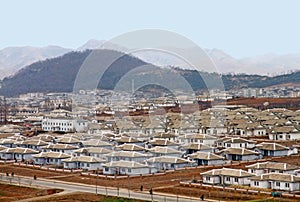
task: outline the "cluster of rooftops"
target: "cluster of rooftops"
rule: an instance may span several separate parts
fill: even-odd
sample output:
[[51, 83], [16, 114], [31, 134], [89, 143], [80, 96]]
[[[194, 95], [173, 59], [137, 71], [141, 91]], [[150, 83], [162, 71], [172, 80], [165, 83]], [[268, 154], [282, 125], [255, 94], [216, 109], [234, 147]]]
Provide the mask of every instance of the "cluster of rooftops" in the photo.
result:
[[[236, 170], [231, 168], [213, 169], [201, 174], [204, 183], [213, 184], [232, 184], [236, 183], [257, 186], [261, 186], [263, 181], [280, 181], [292, 183], [300, 183], [297, 166], [288, 164], [273, 162], [259, 162], [265, 157], [280, 157], [298, 154], [298, 145], [292, 141], [300, 139], [299, 121], [300, 112], [283, 109], [273, 109], [262, 111], [251, 108], [240, 108], [233, 110], [210, 109], [190, 114], [169, 113], [162, 115], [123, 117], [112, 120], [105, 118], [101, 119], [97, 118], [89, 120], [90, 122], [83, 132], [62, 133], [50, 132], [42, 133], [30, 137], [23, 135], [21, 126], [11, 125], [0, 126], [0, 131], [4, 138], [0, 138], [0, 160], [5, 161], [12, 160], [30, 164], [88, 171], [97, 170], [109, 175], [140, 175], [189, 167], [230, 165], [235, 161], [254, 162], [245, 170]], [[291, 185], [284, 185], [291, 189]], [[63, 117], [57, 115], [58, 119]]]

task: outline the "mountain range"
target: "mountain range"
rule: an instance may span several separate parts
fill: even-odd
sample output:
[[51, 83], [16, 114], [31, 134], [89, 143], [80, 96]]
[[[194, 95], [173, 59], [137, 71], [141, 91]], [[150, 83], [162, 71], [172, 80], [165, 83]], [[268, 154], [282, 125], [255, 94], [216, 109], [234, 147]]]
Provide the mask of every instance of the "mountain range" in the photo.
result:
[[[230, 74], [222, 75], [218, 73], [199, 72], [195, 70], [176, 68], [163, 68], [144, 61], [135, 56], [124, 54], [118, 51], [104, 49], [95, 51], [90, 50], [69, 52], [61, 56], [36, 62], [23, 68], [12, 76], [5, 78], [1, 81], [0, 95], [9, 96], [18, 96], [16, 95], [32, 92], [72, 92], [80, 69], [88, 57], [91, 57], [91, 53], [96, 54], [97, 58], [104, 58], [100, 62], [105, 61], [106, 58], [118, 58], [105, 70], [96, 87], [102, 89], [115, 89], [118, 87], [125, 89], [130, 89], [133, 79], [136, 86], [140, 86], [144, 83], [153, 83], [159, 81], [174, 89], [182, 89], [184, 82], [187, 81], [193, 90], [197, 91], [202, 90], [207, 90], [207, 83], [213, 89], [219, 82], [221, 78], [226, 90], [245, 88], [259, 88], [290, 83], [300, 84], [300, 71], [295, 72], [288, 74], [271, 77], [267, 76], [238, 74]], [[84, 78], [83, 82], [89, 81], [93, 77], [97, 78], [97, 69], [91, 69]], [[96, 68], [99, 61], [95, 61], [95, 68]]]
[[[300, 69], [300, 54], [288, 54], [284, 55], [268, 54], [257, 56], [239, 59], [233, 57], [219, 49], [204, 49], [216, 65], [218, 73], [225, 74], [231, 73], [236, 74], [254, 74], [272, 76], [289, 73]], [[108, 43], [103, 40], [93, 40], [88, 40], [88, 42], [74, 50], [57, 46], [37, 47], [32, 47], [28, 46], [22, 47], [10, 47], [0, 50], [0, 79], [13, 75], [21, 69], [35, 62], [60, 56], [72, 51], [83, 51], [89, 49], [96, 49], [101, 47], [105, 43], [105, 47], [109, 49], [121, 51], [126, 50], [126, 48], [110, 43]], [[143, 52], [141, 53], [133, 54], [146, 62], [159, 66], [168, 66], [170, 65], [182, 68], [188, 68], [182, 60], [166, 55], [155, 54]], [[193, 54], [193, 49], [189, 51]]]
[[10, 47], [0, 50], [0, 78], [3, 78], [12, 75], [18, 71], [22, 68], [35, 62], [60, 56], [66, 53], [71, 51], [70, 49], [64, 48], [57, 46], [37, 47], [23, 46], [25, 47]]

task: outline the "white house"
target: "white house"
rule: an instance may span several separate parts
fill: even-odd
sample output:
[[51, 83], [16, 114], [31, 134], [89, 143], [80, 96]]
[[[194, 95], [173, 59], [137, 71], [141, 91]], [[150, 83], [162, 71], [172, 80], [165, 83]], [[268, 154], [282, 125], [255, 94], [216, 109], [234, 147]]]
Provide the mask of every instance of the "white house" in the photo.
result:
[[182, 146], [182, 147], [185, 151], [186, 154], [191, 154], [199, 151], [204, 152], [213, 152], [214, 150], [214, 149], [204, 144], [200, 143], [190, 143], [190, 144]]
[[150, 155], [156, 157], [161, 156], [167, 156], [182, 157], [183, 153], [183, 152], [176, 150], [172, 148], [159, 146], [156, 146], [150, 149], [148, 149], [148, 152], [152, 154]]
[[65, 153], [71, 155], [72, 155], [75, 150], [79, 148], [76, 146], [75, 146], [68, 144], [61, 144], [57, 143], [59, 144], [51, 144], [44, 146], [41, 147], [42, 151], [45, 152], [52, 152], [50, 151], [57, 152]]
[[68, 158], [62, 160], [64, 168], [69, 169], [78, 169], [89, 170], [93, 170], [102, 169], [102, 164], [107, 162], [106, 161], [106, 160], [90, 156], [78, 156], [74, 157]]
[[112, 149], [113, 145], [111, 143], [104, 141], [100, 139], [90, 139], [86, 141], [82, 141], [82, 145], [85, 147], [100, 147], [108, 149]]
[[289, 148], [279, 144], [275, 143], [263, 142], [264, 143], [257, 144], [256, 147], [261, 153], [264, 156], [288, 156], [289, 152]]
[[38, 154], [39, 152], [35, 150], [27, 148], [22, 148], [19, 147], [15, 148], [7, 148], [3, 150], [0, 151], [0, 155], [1, 159], [10, 160], [19, 160], [23, 161], [24, 160], [28, 160], [33, 159], [33, 155]]
[[159, 157], [153, 157], [146, 160], [147, 164], [152, 166], [160, 170], [170, 170], [187, 167], [191, 167], [195, 165], [195, 162], [186, 159], [170, 156], [161, 156]]
[[114, 151], [114, 152], [107, 154], [105, 154], [106, 159], [109, 161], [118, 161], [122, 160], [127, 161], [131, 161], [142, 162], [148, 159], [149, 155], [147, 154], [142, 153], [138, 152], [122, 151]]
[[250, 178], [250, 183], [251, 187], [266, 188], [275, 190], [290, 191], [299, 191], [300, 189], [300, 177], [294, 176], [296, 175], [277, 173], [267, 173], [269, 174], [264, 174]]
[[144, 149], [146, 148], [135, 144], [128, 144], [126, 143], [119, 146], [116, 146], [116, 149], [124, 151], [129, 151], [133, 152], [134, 151], [144, 153], [146, 149]]
[[91, 156], [99, 158], [106, 159], [106, 155], [113, 152], [114, 151], [105, 148], [99, 147], [87, 147], [85, 148], [81, 148], [74, 151], [74, 154], [77, 156]]
[[29, 140], [20, 141], [16, 141], [15, 144], [18, 147], [28, 148], [40, 151], [43, 150], [40, 148], [47, 145], [50, 143], [41, 140], [35, 139], [27, 139]]
[[178, 149], [179, 148], [179, 144], [175, 142], [167, 140], [168, 139], [154, 139], [156, 140], [152, 140], [148, 143], [153, 147], [158, 146], [162, 146], [169, 147], [174, 149]]
[[234, 185], [232, 184], [239, 185], [249, 185], [250, 183], [249, 177], [251, 177], [255, 175], [240, 169], [222, 168], [220, 169], [213, 169], [209, 171], [201, 173], [199, 174], [201, 175], [203, 179], [203, 183], [208, 184], [230, 185]]
[[71, 156], [67, 154], [58, 152], [41, 152], [41, 153], [34, 155], [33, 156], [35, 164], [43, 165], [48, 164], [55, 165], [59, 166], [64, 164], [63, 163], [62, 160], [68, 158], [72, 157]]
[[300, 167], [295, 165], [279, 162], [260, 162], [251, 165], [247, 165], [246, 168], [248, 168], [248, 172], [256, 175], [260, 175], [270, 173], [277, 173], [292, 174], [296, 174], [296, 173], [298, 169], [299, 171]]
[[221, 155], [225, 156], [227, 160], [240, 161], [247, 161], [252, 160], [259, 159], [259, 154], [258, 152], [243, 148], [228, 148], [221, 151]]
[[145, 174], [156, 173], [157, 171], [157, 169], [153, 167], [149, 166], [145, 164], [140, 163], [133, 161], [126, 161], [120, 160], [122, 161], [112, 161], [108, 163], [104, 164], [102, 164], [103, 168], [103, 174], [112, 175], [141, 175]]
[[189, 156], [193, 161], [197, 162], [197, 165], [221, 165], [225, 163], [225, 158], [221, 156], [217, 155], [213, 153], [207, 152], [197, 152], [190, 155]]
[[178, 140], [178, 135], [177, 135], [173, 133], [159, 133], [153, 136], [154, 141], [156, 139], [166, 139], [171, 141], [175, 141], [174, 142]]
[[247, 140], [243, 138], [237, 137], [236, 138], [230, 137], [224, 137], [226, 138], [222, 138], [218, 140], [217, 141], [217, 146], [223, 148], [250, 148], [250, 149], [255, 147], [256, 142], [255, 141]]
[[272, 140], [296, 140], [300, 139], [300, 131], [293, 126], [281, 126], [279, 127], [274, 127], [269, 134], [269, 139]]
[[205, 134], [194, 133], [190, 134], [185, 134], [180, 136], [179, 138], [179, 142], [182, 144], [199, 143], [204, 144], [210, 146], [214, 145], [217, 138], [217, 137], [211, 135]]

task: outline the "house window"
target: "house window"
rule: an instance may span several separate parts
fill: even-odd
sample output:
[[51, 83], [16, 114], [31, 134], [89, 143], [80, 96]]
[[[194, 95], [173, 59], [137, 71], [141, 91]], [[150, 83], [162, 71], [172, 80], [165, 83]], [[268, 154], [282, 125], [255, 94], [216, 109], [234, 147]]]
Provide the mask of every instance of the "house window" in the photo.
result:
[[285, 187], [288, 188], [289, 188], [289, 183], [285, 183]]
[[236, 176], [234, 180], [236, 182], [238, 182], [238, 178]]
[[227, 147], [231, 147], [231, 144], [227, 144]]
[[87, 167], [90, 167], [90, 163], [87, 163]]
[[226, 181], [230, 181], [230, 177], [226, 177]]
[[210, 181], [210, 177], [208, 175], [206, 178], [206, 181]]
[[254, 181], [254, 185], [257, 186], [259, 186], [259, 182], [258, 181]]
[[280, 182], [276, 182], [275, 184], [276, 186], [280, 186]]
[[105, 171], [108, 172], [109, 170], [108, 166], [107, 168], [106, 166]]
[[128, 173], [131, 173], [131, 168], [128, 168]]

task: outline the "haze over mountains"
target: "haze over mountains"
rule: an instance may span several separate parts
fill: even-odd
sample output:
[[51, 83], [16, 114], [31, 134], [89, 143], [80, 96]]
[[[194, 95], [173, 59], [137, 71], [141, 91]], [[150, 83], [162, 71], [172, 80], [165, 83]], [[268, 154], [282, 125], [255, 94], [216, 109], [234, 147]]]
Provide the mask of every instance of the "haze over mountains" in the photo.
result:
[[[187, 82], [194, 91], [200, 91], [217, 88], [224, 84], [225, 90], [234, 90], [244, 88], [262, 88], [275, 85], [290, 84], [300, 84], [300, 71], [294, 73], [273, 77], [254, 75], [233, 75], [229, 74], [220, 76], [220, 74], [214, 73], [200, 72], [195, 70], [174, 68], [164, 68], [153, 65], [131, 55], [125, 55], [121, 52], [111, 50], [104, 49], [95, 51], [88, 50], [84, 51], [71, 52], [55, 58], [37, 62], [30, 65], [20, 70], [13, 76], [5, 78], [1, 81], [0, 95], [9, 96], [7, 97], [33, 92], [73, 92], [76, 81], [78, 81], [78, 73], [87, 57], [96, 54], [96, 60], [91, 59], [93, 68], [83, 72], [83, 80], [79, 80], [83, 87], [91, 81], [97, 81], [96, 86], [91, 86], [94, 88], [86, 88], [91, 90], [97, 88], [111, 90], [115, 89], [126, 90], [132, 90], [131, 85], [133, 80], [136, 88], [146, 86], [142, 84], [157, 84], [157, 81], [161, 81], [163, 87], [167, 86], [167, 89], [177, 89], [186, 91], [184, 84]], [[112, 63], [108, 62], [111, 65], [103, 72], [103, 76], [98, 76], [99, 68], [99, 63], [106, 60], [111, 61], [109, 58], [119, 58]], [[77, 88], [79, 90], [85, 88]]]
[[[239, 73], [266, 75], [272, 76], [285, 73], [300, 69], [300, 53], [282, 55], [270, 54], [240, 59], [236, 59], [223, 51], [218, 49], [204, 49], [212, 59], [216, 65], [219, 73], [227, 74], [228, 73], [241, 74]], [[24, 47], [10, 47], [0, 50], [0, 79], [14, 74], [22, 68], [33, 63], [38, 61], [56, 57], [72, 51], [71, 49], [60, 47], [59, 46], [35, 47], [26, 46]], [[161, 66], [170, 66], [168, 65], [177, 66], [183, 68], [188, 68], [186, 63], [176, 58], [164, 55], [141, 52], [143, 53], [133, 54], [146, 62]], [[105, 41], [94, 40], [90, 40], [86, 43], [75, 50], [78, 51], [82, 51], [88, 49], [96, 49], [101, 47]], [[121, 51], [126, 50], [125, 48], [111, 43], [106, 44], [106, 48]], [[191, 48], [190, 53], [194, 52]]]
[[53, 58], [64, 54], [71, 51], [70, 49], [64, 48], [57, 46], [37, 47], [26, 46], [22, 47], [10, 47], [0, 50], [0, 79], [13, 74], [15, 73], [22, 68], [35, 62], [49, 58]]

